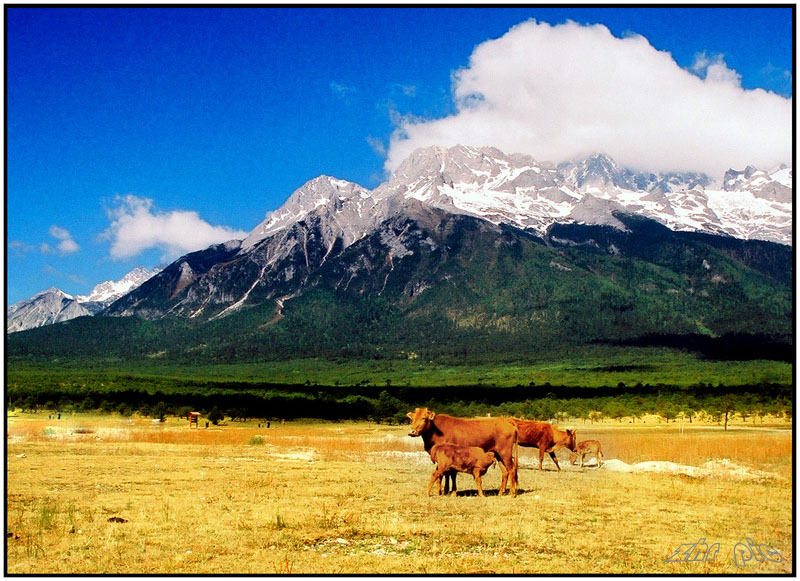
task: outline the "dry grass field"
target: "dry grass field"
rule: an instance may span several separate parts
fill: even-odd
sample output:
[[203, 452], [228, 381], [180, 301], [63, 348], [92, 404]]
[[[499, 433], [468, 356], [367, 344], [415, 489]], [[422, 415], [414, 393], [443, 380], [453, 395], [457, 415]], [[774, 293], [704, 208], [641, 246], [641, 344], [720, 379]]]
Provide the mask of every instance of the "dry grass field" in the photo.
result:
[[[6, 572], [10, 574], [415, 574], [532, 574], [581, 573], [777, 574], [793, 572], [792, 432], [790, 424], [734, 425], [726, 433], [716, 426], [664, 424], [577, 424], [579, 439], [600, 439], [608, 462], [603, 468], [568, 466], [568, 453], [559, 452], [562, 473], [546, 458], [543, 472], [538, 471], [536, 450], [520, 449], [520, 495], [497, 497], [500, 469], [492, 468], [483, 480], [487, 498], [478, 497], [471, 476], [459, 475], [459, 495], [426, 497], [425, 490], [433, 468], [418, 438], [407, 437], [407, 427], [359, 423], [289, 423], [260, 429], [256, 423], [189, 429], [187, 420], [173, 418], [156, 426], [149, 419], [78, 415], [50, 421], [45, 414], [21, 414], [7, 419], [7, 453]], [[669, 472], [617, 472], [607, 466], [656, 461], [711, 468], [703, 477]], [[781, 562], [751, 560], [742, 568], [734, 563], [734, 547], [748, 538], [778, 550]], [[720, 544], [714, 561], [666, 562], [680, 545], [700, 541]]]

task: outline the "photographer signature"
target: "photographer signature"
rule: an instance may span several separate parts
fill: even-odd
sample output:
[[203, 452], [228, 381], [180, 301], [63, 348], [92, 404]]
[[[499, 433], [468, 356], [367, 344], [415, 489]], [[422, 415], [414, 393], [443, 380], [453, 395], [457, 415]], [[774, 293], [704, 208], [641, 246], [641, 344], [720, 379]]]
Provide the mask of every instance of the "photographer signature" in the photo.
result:
[[[757, 545], [750, 537], [744, 542], [737, 543], [734, 547], [734, 562], [737, 567], [743, 567], [753, 560], [760, 562], [768, 561], [778, 563], [782, 562], [782, 556], [777, 550], [766, 544]], [[705, 538], [701, 538], [698, 542], [679, 545], [674, 552], [665, 562], [686, 562], [715, 561], [720, 547], [719, 542], [709, 545], [705, 543]]]

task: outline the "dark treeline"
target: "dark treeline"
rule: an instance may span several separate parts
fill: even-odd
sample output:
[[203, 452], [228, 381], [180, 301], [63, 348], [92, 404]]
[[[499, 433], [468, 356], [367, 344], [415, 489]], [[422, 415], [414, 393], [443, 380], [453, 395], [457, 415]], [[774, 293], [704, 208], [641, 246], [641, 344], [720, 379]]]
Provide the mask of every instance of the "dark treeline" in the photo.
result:
[[626, 386], [591, 388], [552, 386], [521, 386], [506, 388], [475, 386], [452, 388], [426, 388], [358, 386], [256, 386], [252, 384], [221, 383], [212, 387], [170, 390], [148, 390], [125, 386], [100, 391], [80, 385], [28, 386], [16, 383], [7, 387], [7, 406], [24, 410], [80, 411], [99, 410], [130, 415], [136, 412], [151, 416], [184, 415], [195, 409], [207, 417], [213, 412], [236, 419], [259, 418], [316, 418], [329, 420], [364, 419], [402, 424], [407, 412], [415, 407], [426, 406], [436, 411], [465, 417], [490, 414], [523, 417], [540, 420], [580, 419], [594, 421], [603, 417], [636, 419], [646, 414], [657, 414], [667, 421], [681, 418], [691, 421], [700, 411], [717, 419], [735, 412], [744, 418], [772, 415], [791, 417], [793, 413], [793, 394], [790, 387], [771, 384], [755, 386], [714, 386], [702, 384], [683, 389], [660, 386]]
[[642, 347], [665, 347], [675, 349], [683, 349], [698, 353], [706, 359], [733, 361], [746, 361], [759, 359], [788, 362], [793, 362], [795, 352], [791, 335], [778, 335], [735, 333], [728, 333], [719, 337], [696, 334], [673, 335], [665, 334], [647, 334], [632, 340], [618, 342], [619, 345]]

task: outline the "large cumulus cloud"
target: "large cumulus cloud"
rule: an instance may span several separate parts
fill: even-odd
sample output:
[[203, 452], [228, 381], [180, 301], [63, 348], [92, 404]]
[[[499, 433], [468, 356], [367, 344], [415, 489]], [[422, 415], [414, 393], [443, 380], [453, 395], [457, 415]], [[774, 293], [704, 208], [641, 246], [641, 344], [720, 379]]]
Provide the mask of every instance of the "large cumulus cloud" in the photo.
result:
[[509, 153], [522, 152], [539, 159], [558, 162], [604, 151], [629, 168], [662, 171], [680, 170], [703, 171], [718, 179], [726, 169], [751, 164], [766, 168], [792, 160], [792, 101], [761, 89], [746, 90], [741, 87], [739, 74], [727, 67], [722, 56], [698, 54], [691, 72], [681, 68], [668, 52], [656, 50], [644, 37], [633, 35], [618, 39], [603, 25], [584, 26], [573, 22], [555, 26], [530, 21], [517, 25], [499, 39], [484, 42], [473, 51], [468, 67], [454, 73], [452, 89], [456, 114], [437, 120], [401, 119], [390, 140], [385, 169], [393, 170], [416, 148], [431, 145], [493, 145]]
[[102, 237], [111, 241], [110, 253], [113, 259], [124, 259], [132, 257], [152, 248], [160, 249], [163, 253], [163, 260], [173, 260], [185, 253], [202, 249], [214, 244], [236, 239], [243, 239], [248, 233], [223, 226], [214, 226], [199, 217], [197, 212], [185, 210], [159, 211], [155, 206], [153, 200], [129, 194], [125, 196], [117, 196], [112, 207], [107, 211], [111, 224]]

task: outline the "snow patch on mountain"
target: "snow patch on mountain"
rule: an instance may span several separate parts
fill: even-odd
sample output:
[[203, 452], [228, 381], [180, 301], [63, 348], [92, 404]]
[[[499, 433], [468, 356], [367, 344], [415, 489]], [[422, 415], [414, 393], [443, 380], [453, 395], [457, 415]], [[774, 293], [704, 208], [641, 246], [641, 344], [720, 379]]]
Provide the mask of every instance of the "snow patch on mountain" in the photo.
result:
[[82, 303], [101, 303], [107, 305], [136, 288], [160, 271], [160, 269], [148, 269], [144, 267], [138, 267], [124, 276], [123, 278], [117, 281], [107, 281], [100, 283], [93, 288], [89, 295], [77, 295], [77, 300]]
[[493, 147], [471, 147], [459, 145], [452, 147], [431, 146], [414, 151], [383, 184], [370, 191], [356, 184], [327, 176], [319, 176], [295, 191], [283, 206], [272, 212], [244, 239], [240, 253], [245, 253], [265, 239], [300, 222], [319, 221], [325, 234], [327, 249], [339, 238], [346, 247], [373, 231], [381, 222], [401, 212], [412, 201], [453, 213], [474, 216], [498, 224], [507, 224], [543, 235], [555, 223], [603, 224], [623, 228], [613, 212], [623, 212], [647, 217], [678, 231], [696, 231], [792, 244], [792, 170], [784, 166], [768, 171], [748, 167], [741, 171], [731, 170], [723, 177], [721, 190], [708, 175], [691, 172], [647, 173], [620, 167], [608, 155], [596, 154], [583, 160], [555, 165], [524, 154], [506, 154]]

